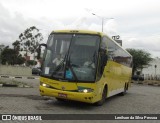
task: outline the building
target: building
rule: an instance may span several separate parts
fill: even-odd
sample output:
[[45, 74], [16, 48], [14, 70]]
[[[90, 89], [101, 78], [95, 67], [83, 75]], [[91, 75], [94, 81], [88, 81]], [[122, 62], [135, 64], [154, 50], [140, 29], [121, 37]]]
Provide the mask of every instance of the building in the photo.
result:
[[156, 79], [160, 80], [160, 58], [156, 58], [151, 61], [149, 66], [145, 68], [143, 68], [142, 73], [143, 74], [144, 74], [145, 79]]
[[34, 60], [38, 63], [33, 67], [40, 67], [41, 65], [39, 61], [39, 60], [36, 59], [38, 58], [34, 58], [34, 55], [37, 56], [37, 53], [33, 54], [35, 53], [32, 53], [28, 52], [26, 57], [25, 55], [26, 53], [26, 51], [21, 51], [20, 53], [22, 56], [23, 57], [28, 61], [29, 60]]

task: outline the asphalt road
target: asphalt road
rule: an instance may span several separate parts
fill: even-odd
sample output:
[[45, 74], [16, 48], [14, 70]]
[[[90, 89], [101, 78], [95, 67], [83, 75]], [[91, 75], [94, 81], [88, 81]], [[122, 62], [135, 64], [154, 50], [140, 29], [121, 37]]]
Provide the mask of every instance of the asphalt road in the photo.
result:
[[[137, 84], [132, 84], [132, 86], [129, 90], [127, 94], [124, 96], [119, 96], [117, 95], [107, 99], [106, 100], [105, 104], [102, 106], [97, 106], [89, 104], [69, 101], [61, 102], [60, 102], [53, 98], [45, 98], [40, 96], [39, 93], [38, 87], [39, 83], [39, 79], [15, 79], [15, 81], [19, 81], [27, 83], [33, 86], [33, 88], [27, 88], [5, 87], [0, 87], [0, 114], [54, 114], [160, 114], [160, 87], [156, 86], [141, 85]], [[150, 123], [151, 121], [129, 121], [130, 122], [146, 122]], [[123, 120], [119, 121], [115, 120], [117, 121], [108, 121], [111, 122], [124, 122]], [[75, 123], [79, 121], [64, 121], [67, 122], [73, 122]], [[99, 122], [97, 121], [87, 121], [87, 122]], [[65, 122], [63, 121], [54, 121], [54, 122]], [[100, 122], [107, 122], [101, 120]], [[53, 122], [53, 121], [46, 121], [49, 122]], [[157, 121], [152, 121], [153, 122], [159, 122]], [[80, 121], [82, 122], [86, 122], [86, 121]], [[8, 81], [7, 79], [4, 80]], [[41, 121], [36, 121], [39, 122]]]

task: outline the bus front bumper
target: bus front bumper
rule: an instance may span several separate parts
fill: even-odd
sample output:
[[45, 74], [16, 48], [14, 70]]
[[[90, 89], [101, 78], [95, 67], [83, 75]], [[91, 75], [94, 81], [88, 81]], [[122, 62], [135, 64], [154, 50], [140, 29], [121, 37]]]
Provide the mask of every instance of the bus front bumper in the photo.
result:
[[39, 89], [40, 91], [41, 96], [48, 96], [53, 97], [60, 98], [68, 100], [81, 101], [79, 102], [94, 103], [98, 101], [97, 99], [96, 101], [95, 94], [92, 92], [89, 93], [77, 92], [66, 91], [54, 89], [45, 87], [40, 85]]

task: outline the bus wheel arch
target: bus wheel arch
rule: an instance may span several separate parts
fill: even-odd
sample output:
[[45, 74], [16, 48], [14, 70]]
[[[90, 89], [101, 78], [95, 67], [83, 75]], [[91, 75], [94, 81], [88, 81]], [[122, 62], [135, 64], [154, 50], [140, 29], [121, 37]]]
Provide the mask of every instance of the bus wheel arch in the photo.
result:
[[108, 85], [106, 84], [103, 89], [101, 100], [100, 100], [94, 104], [98, 105], [96, 106], [102, 106], [103, 105], [105, 101], [107, 96], [108, 96]]

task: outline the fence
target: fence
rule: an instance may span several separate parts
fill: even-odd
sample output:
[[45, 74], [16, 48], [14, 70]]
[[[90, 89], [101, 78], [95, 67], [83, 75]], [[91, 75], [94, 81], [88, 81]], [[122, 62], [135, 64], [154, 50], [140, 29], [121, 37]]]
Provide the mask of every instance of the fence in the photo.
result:
[[160, 74], [155, 75], [149, 74], [145, 74], [144, 77], [145, 80], [160, 80]]

